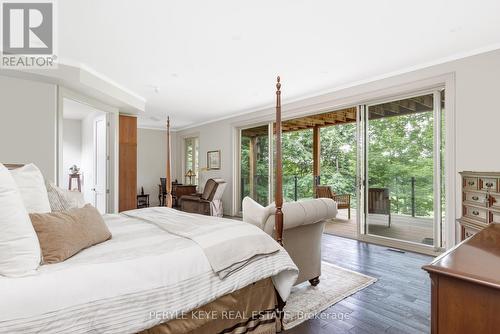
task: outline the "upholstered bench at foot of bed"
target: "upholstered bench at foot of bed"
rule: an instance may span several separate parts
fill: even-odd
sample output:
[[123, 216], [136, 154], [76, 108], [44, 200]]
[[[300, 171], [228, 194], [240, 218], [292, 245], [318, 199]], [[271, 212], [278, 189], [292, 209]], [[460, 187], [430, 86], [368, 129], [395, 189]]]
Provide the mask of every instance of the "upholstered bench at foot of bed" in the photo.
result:
[[[284, 223], [283, 240], [284, 247], [292, 259], [299, 269], [299, 276], [296, 282], [296, 285], [308, 280], [314, 286], [318, 284], [321, 273], [321, 240], [326, 220], [335, 217], [337, 213], [337, 205], [335, 201], [325, 198], [319, 198], [293, 202], [286, 202], [283, 206]], [[274, 235], [275, 215], [275, 209], [274, 205], [264, 207], [249, 197], [245, 197], [243, 201], [243, 221], [256, 225], [270, 235]]]

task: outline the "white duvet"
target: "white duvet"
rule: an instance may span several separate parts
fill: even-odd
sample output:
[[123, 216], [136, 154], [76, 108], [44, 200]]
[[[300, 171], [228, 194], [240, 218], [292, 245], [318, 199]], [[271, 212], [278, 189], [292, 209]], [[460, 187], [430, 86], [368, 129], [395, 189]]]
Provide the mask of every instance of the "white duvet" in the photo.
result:
[[200, 246], [193, 241], [167, 232], [152, 224], [122, 215], [107, 215], [104, 219], [113, 235], [111, 240], [85, 250], [64, 262], [40, 267], [36, 275], [20, 278], [10, 278], [0, 277], [0, 333], [134, 333], [151, 327], [210, 302], [222, 296], [265, 278], [272, 277], [275, 287], [285, 301], [298, 275], [297, 268], [288, 255], [281, 247], [278, 252], [252, 262], [224, 279], [215, 274]]
[[251, 262], [281, 250], [278, 243], [256, 226], [244, 222], [222, 218], [182, 212], [171, 208], [163, 207], [147, 208], [122, 212], [123, 215], [139, 219], [156, 226], [169, 233], [192, 240], [202, 249], [214, 272], [222, 279], [239, 270]]

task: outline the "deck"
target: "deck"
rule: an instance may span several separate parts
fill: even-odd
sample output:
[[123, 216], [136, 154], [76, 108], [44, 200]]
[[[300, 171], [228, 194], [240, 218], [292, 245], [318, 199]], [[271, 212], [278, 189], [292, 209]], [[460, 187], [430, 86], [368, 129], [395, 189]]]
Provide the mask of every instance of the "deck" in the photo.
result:
[[[369, 234], [420, 243], [433, 245], [433, 222], [432, 218], [414, 217], [402, 215], [392, 215], [390, 228], [388, 225], [388, 215], [369, 214]], [[328, 221], [325, 227], [325, 233], [345, 237], [356, 238], [356, 210], [351, 210], [351, 219], [347, 219], [347, 209], [341, 209], [336, 218]]]

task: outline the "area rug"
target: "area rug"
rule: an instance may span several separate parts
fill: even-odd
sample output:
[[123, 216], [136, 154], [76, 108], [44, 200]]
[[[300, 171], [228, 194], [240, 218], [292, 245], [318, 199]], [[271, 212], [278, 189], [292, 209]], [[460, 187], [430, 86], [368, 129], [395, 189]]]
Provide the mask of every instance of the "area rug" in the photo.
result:
[[377, 281], [377, 279], [360, 273], [345, 269], [322, 261], [322, 274], [320, 278], [320, 282], [318, 286], [312, 287], [309, 282], [305, 282], [293, 288], [284, 310], [284, 316], [283, 325], [285, 330], [292, 328], [309, 319], [313, 318], [320, 313], [343, 299], [363, 289]]

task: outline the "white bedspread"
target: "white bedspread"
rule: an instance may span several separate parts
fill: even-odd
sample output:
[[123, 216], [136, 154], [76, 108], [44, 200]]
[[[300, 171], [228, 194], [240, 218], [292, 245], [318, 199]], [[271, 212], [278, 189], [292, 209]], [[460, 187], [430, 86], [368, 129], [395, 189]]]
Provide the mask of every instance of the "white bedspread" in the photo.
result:
[[275, 287], [285, 301], [297, 277], [298, 270], [288, 255], [281, 247], [278, 252], [250, 263], [226, 278], [221, 280], [214, 272], [200, 246], [191, 240], [165, 232], [154, 225], [132, 218], [119, 215], [109, 215], [104, 218], [114, 236], [111, 240], [83, 251], [64, 262], [40, 267], [37, 275], [20, 278], [10, 278], [0, 277], [0, 333], [134, 333], [166, 321], [262, 279], [272, 277]]
[[163, 230], [172, 234], [187, 238], [197, 243], [202, 249], [215, 273], [222, 279], [250, 263], [275, 252], [279, 251], [279, 244], [259, 228], [253, 225], [240, 221], [183, 212], [168, 207], [152, 207], [148, 208], [122, 212], [123, 215], [140, 219], [157, 226]]

